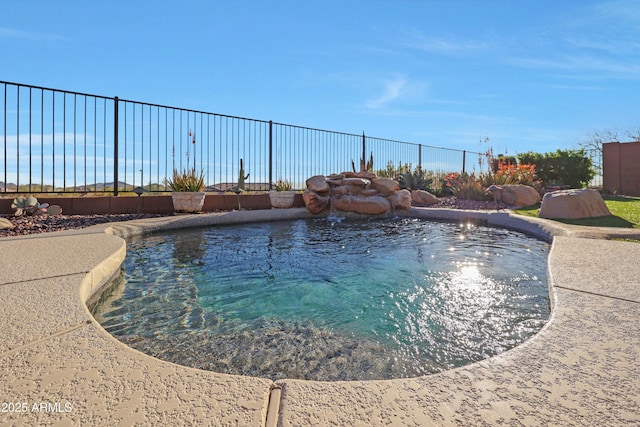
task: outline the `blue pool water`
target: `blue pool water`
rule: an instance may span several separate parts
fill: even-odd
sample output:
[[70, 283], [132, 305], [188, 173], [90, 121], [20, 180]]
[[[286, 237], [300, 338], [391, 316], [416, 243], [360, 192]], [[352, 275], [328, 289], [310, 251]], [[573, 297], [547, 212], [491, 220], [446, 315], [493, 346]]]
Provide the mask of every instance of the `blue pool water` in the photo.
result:
[[264, 223], [181, 230], [130, 240], [122, 274], [91, 311], [107, 330], [126, 343], [156, 357], [199, 368], [231, 373], [275, 378], [297, 378], [323, 380], [375, 379], [417, 376], [432, 373], [484, 359], [518, 345], [538, 331], [550, 316], [546, 269], [549, 244], [510, 230], [411, 219], [341, 220], [336, 218]]

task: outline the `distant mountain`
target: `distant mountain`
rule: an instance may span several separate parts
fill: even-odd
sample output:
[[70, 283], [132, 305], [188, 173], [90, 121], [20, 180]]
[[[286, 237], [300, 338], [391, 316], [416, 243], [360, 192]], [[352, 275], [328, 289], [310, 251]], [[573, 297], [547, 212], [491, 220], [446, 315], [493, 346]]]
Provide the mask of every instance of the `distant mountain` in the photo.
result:
[[[17, 188], [17, 185], [13, 183], [6, 183], [6, 191], [9, 192], [15, 192]], [[1, 181], [0, 182], [0, 192], [5, 192], [5, 183]]]
[[[219, 183], [205, 187], [205, 192], [227, 192], [237, 190], [238, 186], [237, 182], [230, 183]], [[269, 191], [270, 187], [269, 183], [246, 183], [244, 190], [247, 191]]]
[[[31, 186], [22, 184], [21, 183], [19, 191], [26, 192], [31, 192], [35, 193], [40, 192], [60, 192], [64, 191], [69, 192], [111, 192], [114, 188], [114, 182], [109, 183], [99, 183], [72, 187], [74, 186], [68, 186], [64, 189], [61, 187], [54, 187], [50, 185], [31, 184]], [[11, 192], [12, 193], [18, 191], [18, 186], [14, 183], [6, 183], [6, 188], [5, 183], [0, 181], [0, 193], [5, 192], [5, 188], [7, 193]], [[119, 181], [118, 184], [118, 189], [124, 191], [129, 191], [133, 189], [133, 185]], [[159, 185], [152, 185], [151, 188], [158, 189]]]
[[[98, 183], [76, 186], [67, 186], [64, 190], [60, 187], [53, 188], [50, 184], [42, 187], [38, 184], [32, 184], [30, 189], [28, 185], [20, 185], [20, 192], [44, 193], [55, 192], [82, 193], [103, 192], [113, 192], [114, 188], [114, 182]], [[205, 188], [205, 192], [227, 192], [237, 190], [237, 183], [226, 182], [210, 185]], [[268, 191], [270, 188], [269, 183], [247, 183], [245, 186], [245, 191]], [[171, 191], [167, 188], [162, 184], [157, 184], [153, 183], [142, 186], [145, 191]], [[134, 189], [133, 185], [119, 180], [118, 185], [119, 191], [131, 191]], [[15, 193], [18, 189], [17, 185], [13, 183], [6, 183], [6, 193]], [[5, 193], [5, 183], [0, 181], [0, 193]]]

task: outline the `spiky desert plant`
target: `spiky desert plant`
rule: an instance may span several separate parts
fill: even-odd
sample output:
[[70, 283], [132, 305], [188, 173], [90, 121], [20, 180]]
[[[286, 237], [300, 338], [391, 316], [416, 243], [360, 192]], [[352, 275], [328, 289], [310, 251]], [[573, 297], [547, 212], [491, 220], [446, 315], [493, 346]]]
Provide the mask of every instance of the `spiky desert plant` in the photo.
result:
[[428, 191], [432, 183], [432, 179], [427, 177], [427, 173], [420, 168], [418, 165], [413, 172], [408, 171], [399, 175], [398, 180], [401, 188], [411, 190], [423, 190]]
[[286, 179], [280, 179], [276, 181], [274, 185], [274, 189], [277, 191], [289, 191], [291, 190], [291, 186], [290, 182]]
[[171, 190], [177, 192], [202, 192], [205, 186], [204, 181], [204, 173], [202, 170], [199, 174], [194, 168], [181, 171], [174, 169], [173, 178], [167, 182], [168, 185]]
[[238, 184], [237, 186], [239, 190], [245, 190], [245, 180], [249, 178], [250, 174], [244, 174], [244, 165], [242, 157], [240, 160], [240, 167], [238, 179]]

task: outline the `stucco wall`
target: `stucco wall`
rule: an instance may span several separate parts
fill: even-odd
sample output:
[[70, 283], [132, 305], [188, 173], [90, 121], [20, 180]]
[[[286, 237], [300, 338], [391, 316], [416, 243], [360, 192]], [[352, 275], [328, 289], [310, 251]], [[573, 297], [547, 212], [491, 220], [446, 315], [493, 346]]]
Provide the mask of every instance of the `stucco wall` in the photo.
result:
[[604, 189], [612, 193], [633, 196], [640, 196], [640, 142], [631, 142], [625, 143], [613, 142], [603, 144], [603, 185]]
[[[36, 195], [39, 202], [60, 205], [63, 210], [63, 214], [73, 215], [96, 214], [114, 214], [137, 213], [167, 214], [174, 212], [171, 195], [155, 195], [149, 194], [141, 197], [129, 196], [117, 196], [57, 197], [46, 197], [46, 195]], [[245, 210], [262, 209], [270, 209], [271, 205], [268, 193], [251, 193], [239, 195], [231, 194], [207, 194], [203, 211], [209, 212], [241, 209]], [[0, 214], [10, 214], [14, 211], [10, 206], [15, 195], [4, 194], [0, 199]], [[305, 207], [301, 194], [296, 194], [294, 207]]]

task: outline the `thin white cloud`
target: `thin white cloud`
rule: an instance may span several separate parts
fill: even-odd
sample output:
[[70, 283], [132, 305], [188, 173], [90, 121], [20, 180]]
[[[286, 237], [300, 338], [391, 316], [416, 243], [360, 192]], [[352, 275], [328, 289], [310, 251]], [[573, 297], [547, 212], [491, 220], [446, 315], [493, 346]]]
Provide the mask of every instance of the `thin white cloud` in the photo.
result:
[[602, 38], [595, 39], [584, 36], [576, 36], [567, 38], [567, 42], [574, 47], [578, 49], [604, 53], [615, 55], [623, 55], [636, 54], [640, 53], [640, 42], [634, 38], [610, 40], [602, 40]]
[[603, 89], [602, 87], [594, 86], [577, 85], [565, 84], [551, 84], [545, 86], [552, 89], [579, 91], [602, 91]]
[[543, 69], [562, 71], [581, 72], [586, 76], [590, 75], [594, 78], [618, 78], [631, 79], [635, 80], [640, 79], [640, 63], [609, 58], [600, 57], [584, 54], [579, 54], [569, 55], [566, 54], [562, 55], [558, 55], [554, 58], [542, 58], [538, 57], [518, 58], [512, 58], [505, 60], [511, 64], [522, 68]]
[[396, 101], [419, 97], [424, 91], [427, 85], [417, 82], [411, 82], [403, 75], [397, 75], [392, 79], [385, 82], [383, 92], [378, 96], [365, 102], [366, 107], [370, 109], [380, 109]]
[[444, 38], [442, 37], [429, 37], [424, 35], [420, 30], [412, 29], [403, 32], [403, 38], [399, 43], [404, 46], [426, 52], [447, 55], [457, 55], [473, 53], [484, 52], [488, 50], [492, 47], [493, 43], [485, 40], [465, 39], [453, 36]]
[[520, 52], [515, 55], [505, 57], [505, 62], [516, 67], [547, 70], [557, 73], [561, 77], [580, 79], [615, 79], [640, 80], [640, 11], [637, 1], [615, 0], [580, 9], [580, 13], [567, 17], [566, 21], [558, 21], [555, 26], [546, 31], [546, 36], [534, 43], [527, 43], [527, 39], [522, 40]]
[[35, 41], [58, 41], [67, 40], [67, 38], [59, 35], [27, 31], [17, 30], [9, 28], [4, 27], [0, 27], [0, 41], [5, 40], [12, 40]]
[[377, 109], [382, 107], [395, 100], [401, 96], [406, 87], [407, 83], [405, 77], [400, 76], [395, 79], [391, 81], [386, 82], [384, 92], [378, 97], [374, 99], [370, 100], [365, 103], [368, 108], [373, 109]]
[[630, 25], [636, 27], [640, 24], [640, 9], [637, 0], [613, 0], [598, 4], [594, 8], [594, 17], [597, 19], [625, 25]]

